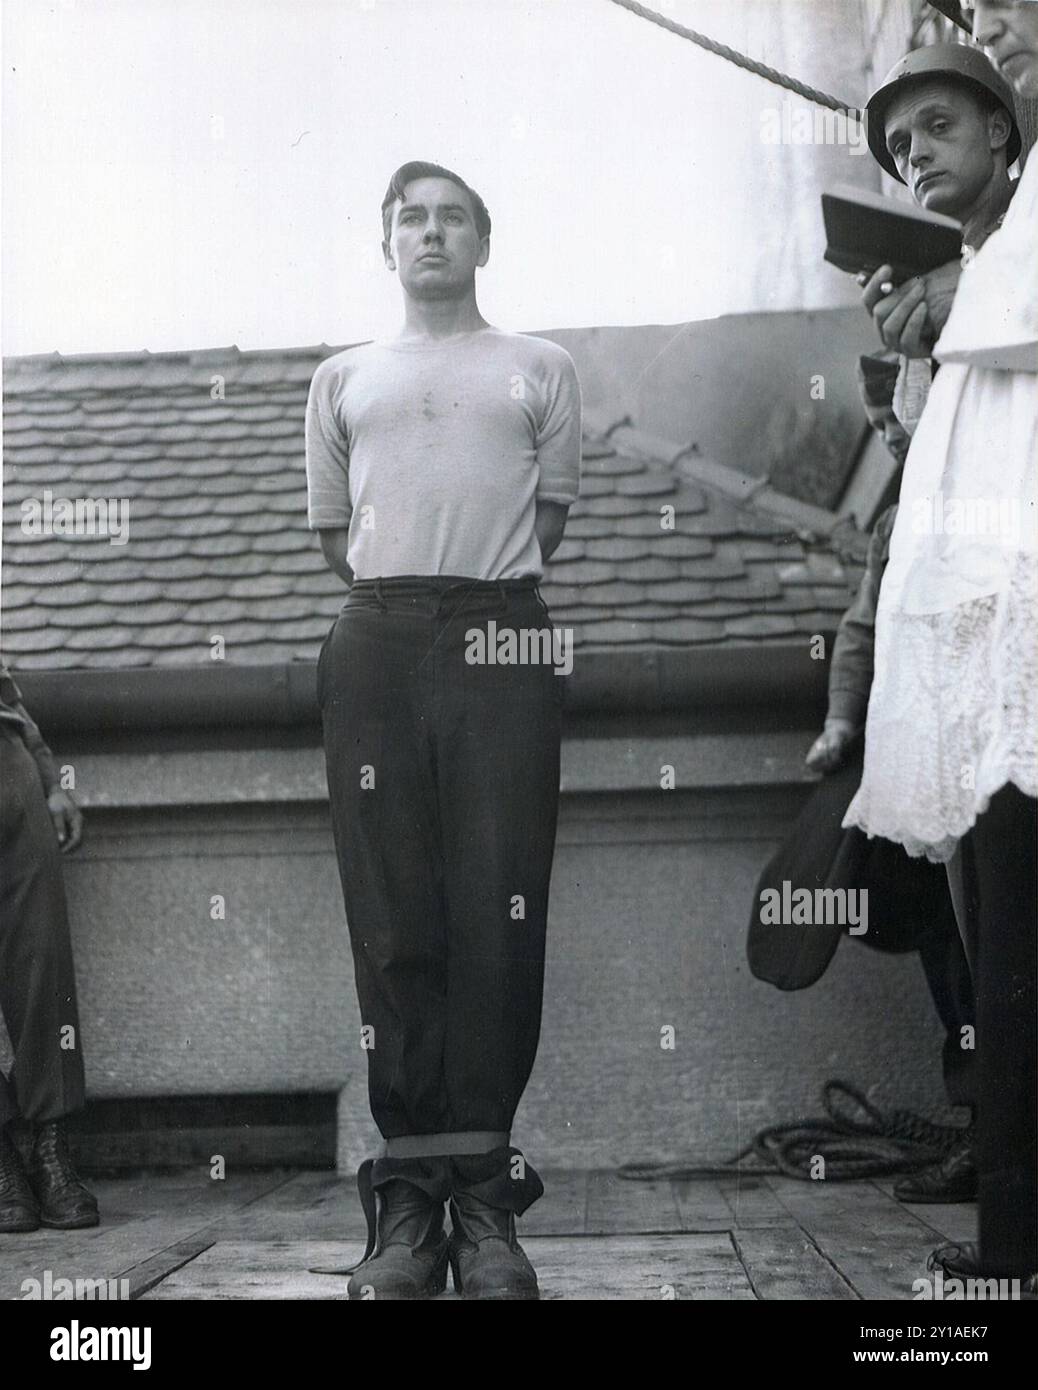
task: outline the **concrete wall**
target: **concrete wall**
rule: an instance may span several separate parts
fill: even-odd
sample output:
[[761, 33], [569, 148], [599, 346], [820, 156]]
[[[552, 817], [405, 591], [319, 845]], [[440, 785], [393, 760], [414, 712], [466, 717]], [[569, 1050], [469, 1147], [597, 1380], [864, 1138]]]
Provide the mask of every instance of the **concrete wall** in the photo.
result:
[[[745, 933], [754, 879], [805, 794], [799, 766], [808, 734], [688, 735], [567, 741], [562, 811], [553, 887], [543, 1032], [539, 1059], [514, 1132], [537, 1163], [603, 1165], [634, 1158], [723, 1157], [765, 1123], [817, 1111], [821, 1083], [834, 1075], [857, 1081], [882, 1101], [930, 1109], [940, 1104], [939, 1033], [915, 957], [888, 959], [848, 941], [819, 986], [788, 996], [750, 978], [745, 962]], [[376, 1141], [368, 1113], [352, 969], [324, 794], [322, 754], [312, 747], [104, 754], [69, 751], [88, 813], [88, 839], [68, 867], [89, 1090], [94, 1098], [340, 1090], [340, 1158], [351, 1165]], [[678, 790], [654, 792], [664, 749], [677, 769]], [[225, 899], [226, 917], [214, 921], [209, 903], [216, 893]], [[663, 1025], [676, 1029], [675, 1050], [659, 1047]]]

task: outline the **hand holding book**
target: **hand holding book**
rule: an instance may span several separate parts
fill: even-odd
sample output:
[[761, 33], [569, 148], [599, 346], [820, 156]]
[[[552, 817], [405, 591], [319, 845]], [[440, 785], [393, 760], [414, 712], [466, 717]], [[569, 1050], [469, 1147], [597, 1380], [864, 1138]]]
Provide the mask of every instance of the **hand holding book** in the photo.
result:
[[870, 314], [885, 345], [907, 357], [929, 357], [949, 315], [961, 271], [961, 263], [955, 260], [895, 287], [891, 286], [892, 268], [888, 265], [880, 266], [865, 284], [862, 297], [864, 306]]

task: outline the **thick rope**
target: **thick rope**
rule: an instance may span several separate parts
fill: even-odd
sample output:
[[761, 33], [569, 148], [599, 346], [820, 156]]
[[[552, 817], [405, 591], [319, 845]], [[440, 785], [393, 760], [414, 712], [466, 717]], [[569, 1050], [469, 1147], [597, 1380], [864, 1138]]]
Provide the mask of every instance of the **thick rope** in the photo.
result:
[[858, 119], [863, 118], [860, 109], [842, 102], [838, 98], [816, 89], [680, 24], [634, 0], [610, 0], [615, 4], [648, 21], [695, 44], [706, 51], [727, 61], [773, 84], [793, 92], [811, 102]]
[[[819, 1177], [817, 1159], [823, 1159], [825, 1180], [843, 1181], [893, 1175], [938, 1163], [967, 1137], [968, 1131], [960, 1127], [936, 1124], [911, 1111], [895, 1110], [885, 1114], [872, 1105], [860, 1091], [843, 1081], [831, 1080], [823, 1087], [823, 1103], [827, 1119], [806, 1119], [766, 1128], [729, 1161], [715, 1165], [693, 1166], [678, 1164], [628, 1164], [618, 1170], [620, 1177], [636, 1180], [709, 1177], [737, 1175], [780, 1174], [806, 1180]], [[839, 1097], [850, 1098], [854, 1113], [846, 1110]], [[757, 1160], [752, 1166], [742, 1164], [744, 1158]]]

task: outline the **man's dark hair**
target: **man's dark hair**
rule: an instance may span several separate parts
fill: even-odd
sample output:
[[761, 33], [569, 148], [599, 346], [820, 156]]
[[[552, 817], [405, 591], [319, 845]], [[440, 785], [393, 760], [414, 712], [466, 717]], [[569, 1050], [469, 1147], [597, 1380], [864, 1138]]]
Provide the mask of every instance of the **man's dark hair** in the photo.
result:
[[491, 234], [491, 218], [482, 198], [459, 175], [440, 165], [424, 161], [411, 161], [398, 168], [392, 176], [382, 203], [382, 221], [385, 240], [389, 239], [392, 221], [392, 208], [395, 203], [404, 199], [406, 185], [415, 180], [425, 178], [443, 178], [455, 183], [469, 195], [473, 205], [476, 230], [480, 239]]

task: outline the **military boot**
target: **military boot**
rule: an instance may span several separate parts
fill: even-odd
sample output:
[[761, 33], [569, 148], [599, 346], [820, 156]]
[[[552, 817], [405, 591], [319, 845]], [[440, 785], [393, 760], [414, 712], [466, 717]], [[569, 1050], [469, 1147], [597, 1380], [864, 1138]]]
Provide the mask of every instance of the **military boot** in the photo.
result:
[[7, 1133], [6, 1128], [0, 1128], [0, 1233], [19, 1233], [35, 1231], [39, 1226], [39, 1205], [27, 1178], [18, 1149]]
[[28, 1175], [40, 1206], [40, 1224], [45, 1227], [66, 1230], [93, 1227], [99, 1224], [97, 1200], [82, 1183], [72, 1164], [63, 1122], [58, 1120], [45, 1123], [37, 1130], [30, 1159]]
[[973, 1131], [969, 1130], [962, 1141], [939, 1162], [903, 1178], [895, 1184], [893, 1191], [895, 1198], [903, 1203], [922, 1204], [948, 1204], [976, 1201], [978, 1191], [978, 1175], [975, 1160]]
[[469, 1191], [455, 1190], [450, 1203], [452, 1229], [450, 1241], [450, 1257], [455, 1289], [465, 1299], [492, 1300], [534, 1300], [540, 1297], [535, 1271], [517, 1239], [514, 1211], [489, 1205]]
[[372, 1185], [376, 1210], [373, 1230], [370, 1216], [368, 1248], [362, 1261], [352, 1269], [347, 1288], [349, 1300], [414, 1300], [434, 1297], [445, 1290], [448, 1261], [448, 1242], [444, 1229], [444, 1200], [399, 1176], [390, 1176]]

